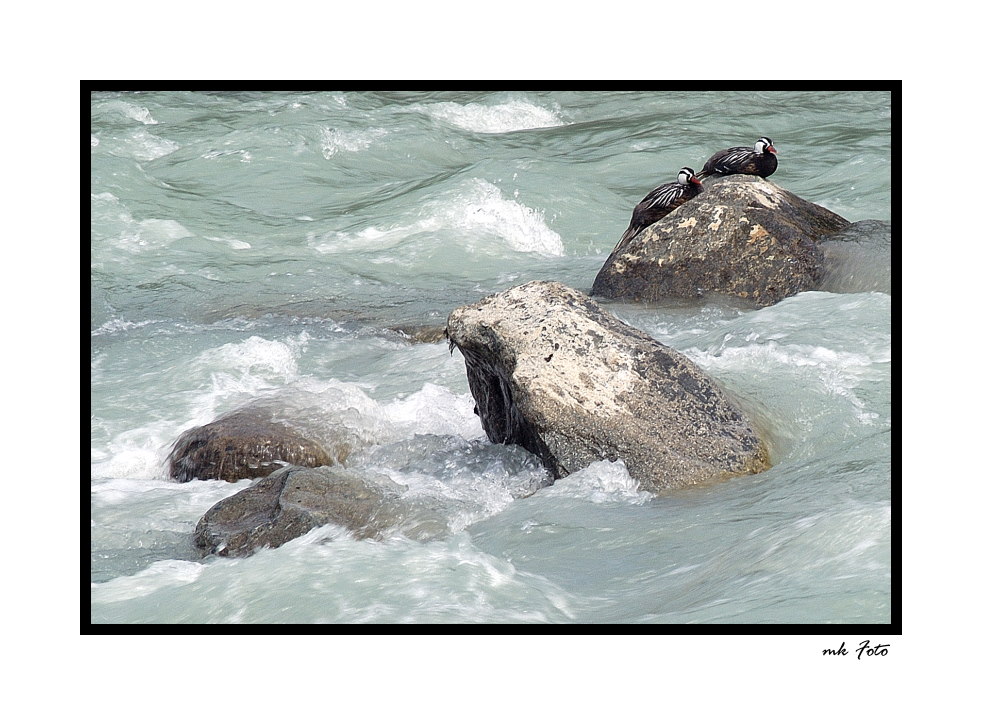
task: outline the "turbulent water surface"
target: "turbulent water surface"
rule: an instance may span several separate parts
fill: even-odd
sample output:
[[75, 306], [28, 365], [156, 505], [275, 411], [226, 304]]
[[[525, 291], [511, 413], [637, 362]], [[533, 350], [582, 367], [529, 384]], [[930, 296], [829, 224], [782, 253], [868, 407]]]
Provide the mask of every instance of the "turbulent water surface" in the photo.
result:
[[[94, 93], [91, 98], [91, 619], [93, 623], [842, 623], [891, 622], [891, 497], [890, 94], [882, 93], [759, 92], [207, 93]], [[641, 491], [621, 462], [598, 462], [550, 486], [539, 461], [518, 447], [490, 444], [473, 409], [462, 358], [444, 343], [408, 340], [416, 328], [442, 325], [452, 308], [533, 279], [557, 280], [586, 292], [643, 195], [721, 148], [751, 143], [762, 134], [774, 140], [781, 164], [771, 181], [866, 227], [839, 249], [839, 265], [822, 288], [761, 309], [722, 299], [647, 305], [603, 302], [615, 315], [690, 357], [726, 388], [764, 430], [775, 466], [767, 472], [697, 489], [659, 495]], [[434, 537], [419, 541], [396, 526], [382, 540], [359, 540], [339, 526], [325, 526], [283, 546], [240, 559], [202, 558], [192, 547], [190, 535], [205, 510], [250, 483], [169, 481], [165, 456], [182, 431], [256, 403], [316, 433], [344, 429], [359, 444], [348, 465], [401, 484], [441, 525]]]

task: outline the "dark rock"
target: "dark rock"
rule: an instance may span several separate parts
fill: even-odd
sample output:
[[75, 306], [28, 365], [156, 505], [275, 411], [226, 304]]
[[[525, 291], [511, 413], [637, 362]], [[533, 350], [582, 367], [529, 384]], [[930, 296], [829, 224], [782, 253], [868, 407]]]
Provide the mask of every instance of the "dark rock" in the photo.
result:
[[178, 438], [168, 458], [170, 477], [177, 481], [219, 479], [231, 482], [265, 477], [286, 464], [312, 467], [342, 463], [347, 457], [351, 448], [342, 441], [330, 449], [283, 423], [271, 420], [266, 411], [246, 408], [229, 414], [211, 423], [189, 429]]
[[601, 459], [623, 459], [631, 475], [647, 490], [676, 487], [766, 470], [770, 465], [764, 445], [749, 422], [709, 377], [687, 358], [614, 317], [584, 295], [556, 282], [531, 282], [453, 311], [447, 320], [451, 350], [459, 348], [465, 360], [468, 380], [484, 430], [492, 442], [518, 444], [539, 456], [557, 479]]
[[651, 226], [626, 245], [612, 253], [596, 277], [590, 294], [620, 300], [652, 302], [667, 298], [694, 298], [713, 293], [741, 297], [761, 306], [770, 305], [799, 292], [816, 288], [823, 274], [823, 254], [816, 243], [850, 224], [845, 218], [805, 200], [758, 176], [738, 175], [707, 179], [702, 193]]
[[286, 467], [212, 506], [196, 525], [193, 538], [195, 546], [204, 552], [233, 557], [246, 556], [263, 547], [277, 547], [316, 528], [331, 523], [347, 528], [359, 539], [379, 539], [384, 531], [403, 521], [403, 514], [396, 506], [400, 495], [407, 488], [383, 477], [371, 476], [340, 467], [322, 467], [316, 468]]

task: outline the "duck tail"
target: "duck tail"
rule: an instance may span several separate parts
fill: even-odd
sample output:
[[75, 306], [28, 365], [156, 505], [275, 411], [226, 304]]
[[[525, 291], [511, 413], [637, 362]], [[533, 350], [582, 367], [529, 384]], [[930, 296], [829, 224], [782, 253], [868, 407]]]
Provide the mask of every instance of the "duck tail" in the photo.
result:
[[628, 227], [614, 248], [612, 254], [617, 253], [625, 247], [641, 232], [641, 228], [632, 225]]

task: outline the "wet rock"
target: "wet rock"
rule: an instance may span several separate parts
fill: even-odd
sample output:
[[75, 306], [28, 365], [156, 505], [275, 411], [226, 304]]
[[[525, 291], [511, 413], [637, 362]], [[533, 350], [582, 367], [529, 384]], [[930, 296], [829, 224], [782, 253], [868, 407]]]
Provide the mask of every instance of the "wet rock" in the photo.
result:
[[402, 523], [411, 537], [424, 538], [445, 528], [445, 523], [431, 524], [417, 517], [413, 523], [400, 503], [400, 496], [407, 488], [384, 477], [338, 467], [303, 468], [290, 466], [284, 468], [212, 506], [196, 525], [193, 538], [195, 546], [205, 553], [233, 557], [246, 556], [263, 547], [275, 548], [320, 526], [335, 524], [348, 529], [358, 539], [379, 539], [388, 530]]
[[421, 343], [437, 343], [446, 339], [445, 325], [402, 325], [393, 327], [392, 330], [405, 337], [409, 342], [414, 344]]
[[287, 464], [310, 467], [342, 463], [348, 456], [351, 448], [343, 441], [329, 448], [286, 424], [272, 420], [265, 410], [247, 408], [229, 414], [209, 424], [192, 428], [178, 438], [168, 458], [169, 477], [179, 482], [194, 480], [220, 479], [231, 482], [264, 477]]
[[819, 245], [824, 255], [825, 270], [818, 288], [825, 291], [839, 293], [876, 292], [891, 293], [892, 256], [891, 245], [891, 223], [877, 220], [865, 220], [852, 223], [840, 232], [829, 236]]
[[756, 176], [736, 175], [705, 180], [705, 191], [649, 227], [630, 242], [612, 253], [596, 277], [590, 295], [622, 300], [653, 302], [667, 298], [696, 298], [711, 293], [741, 297], [761, 306], [771, 305], [798, 292], [815, 289], [823, 275], [824, 256], [817, 243], [848, 226], [849, 222], [831, 211], [803, 199], [769, 181]]
[[559, 283], [535, 281], [454, 310], [447, 321], [451, 349], [458, 348], [465, 359], [468, 381], [483, 426], [491, 442], [518, 444], [540, 457], [557, 479], [601, 459], [623, 459], [630, 473], [644, 489], [655, 491], [762, 471], [770, 467], [767, 452], [756, 431], [714, 381], [686, 357], [614, 317], [586, 296]]

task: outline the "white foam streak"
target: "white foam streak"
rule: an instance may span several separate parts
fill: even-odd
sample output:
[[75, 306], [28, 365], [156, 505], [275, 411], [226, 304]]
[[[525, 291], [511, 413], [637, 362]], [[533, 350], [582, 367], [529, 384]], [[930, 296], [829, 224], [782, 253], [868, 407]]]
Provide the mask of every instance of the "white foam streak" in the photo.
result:
[[446, 102], [420, 106], [417, 110], [438, 120], [446, 122], [463, 129], [479, 133], [500, 133], [556, 126], [561, 126], [563, 122], [557, 112], [534, 104], [525, 100], [514, 100], [495, 105], [469, 104], [461, 104], [454, 102]]
[[251, 244], [245, 241], [231, 238], [219, 237], [205, 236], [206, 240], [207, 240], [227, 245], [233, 250], [243, 250], [251, 248]]
[[594, 503], [616, 502], [642, 504], [652, 499], [655, 495], [639, 488], [639, 482], [630, 475], [623, 460], [612, 461], [598, 461], [555, 482], [553, 486], [538, 493], [544, 498], [569, 497], [587, 500]]
[[193, 234], [177, 221], [169, 219], [146, 219], [134, 224], [132, 231], [124, 231], [120, 237], [120, 247], [130, 251], [136, 252], [148, 249], [156, 249], [165, 247], [182, 238], [193, 236]]
[[447, 388], [428, 383], [417, 392], [403, 399], [396, 400], [384, 407], [384, 413], [396, 429], [407, 436], [426, 434], [456, 434], [468, 439], [479, 439], [485, 435], [479, 419], [473, 410], [474, 405], [473, 400], [469, 395], [456, 395]]
[[299, 373], [298, 358], [309, 338], [305, 332], [296, 338], [289, 338], [285, 341], [268, 340], [257, 336], [252, 336], [242, 342], [223, 345], [203, 352], [194, 362], [192, 369], [210, 377], [211, 388], [201, 393], [197, 399], [197, 413], [214, 412], [220, 403], [241, 403], [280, 387], [286, 386], [297, 379]]
[[188, 561], [166, 560], [157, 562], [135, 575], [116, 578], [109, 582], [98, 584], [91, 584], [91, 595], [93, 604], [102, 604], [113, 603], [147, 596], [164, 587], [186, 585], [195, 582], [206, 567], [202, 564]]
[[109, 248], [113, 250], [118, 248], [134, 254], [163, 248], [182, 238], [193, 236], [191, 232], [176, 220], [151, 218], [137, 221], [114, 194], [107, 192], [90, 195], [93, 223], [98, 219], [100, 224], [109, 228], [102, 237], [115, 240]]
[[501, 237], [511, 249], [522, 252], [534, 252], [548, 255], [561, 256], [565, 253], [561, 237], [547, 226], [542, 213], [525, 206], [516, 201], [504, 197], [498, 187], [481, 180], [474, 180], [468, 187], [461, 202], [447, 207], [447, 214], [452, 224], [462, 227], [464, 231], [478, 235], [487, 234]]
[[181, 146], [173, 141], [157, 137], [145, 130], [141, 129], [134, 132], [124, 139], [124, 146], [130, 151], [133, 158], [143, 161], [152, 161], [178, 150]]
[[[201, 158], [209, 160], [227, 157], [236, 157], [241, 163], [251, 163], [253, 156], [248, 150], [242, 149], [231, 149], [227, 150], [211, 150], [203, 154]], [[225, 143], [230, 145], [230, 142]]]
[[373, 128], [353, 130], [344, 130], [325, 126], [321, 131], [321, 153], [328, 160], [343, 152], [356, 152], [369, 147], [378, 139], [388, 134], [388, 130], [381, 128]]
[[386, 228], [371, 227], [355, 233], [337, 232], [324, 237], [318, 242], [312, 234], [307, 239], [315, 249], [323, 254], [353, 251], [386, 251], [413, 237], [442, 232], [452, 233], [454, 240], [465, 245], [472, 252], [486, 251], [489, 239], [518, 252], [557, 256], [565, 255], [562, 238], [546, 224], [543, 213], [504, 196], [498, 187], [482, 179], [471, 179], [449, 194], [428, 202], [420, 209], [418, 221]]
[[143, 427], [123, 432], [116, 436], [109, 445], [109, 454], [102, 450], [93, 451], [91, 473], [94, 478], [117, 479], [164, 479], [164, 461], [169, 445], [167, 440], [171, 423], [158, 422]]
[[127, 102], [122, 100], [114, 100], [103, 103], [99, 108], [99, 113], [120, 115], [145, 125], [153, 125], [159, 123], [153, 117], [149, 109], [145, 107]]
[[227, 344], [204, 352], [199, 359], [208, 364], [218, 363], [229, 369], [240, 370], [247, 375], [255, 371], [277, 375], [292, 376], [296, 374], [297, 368], [296, 360], [298, 351], [309, 341], [309, 336], [303, 331], [297, 338], [283, 342], [265, 339], [258, 336], [252, 336], [238, 343]]
[[325, 382], [306, 377], [278, 392], [274, 397], [289, 407], [289, 413], [306, 415], [309, 419], [325, 422], [340, 422], [346, 431], [367, 443], [379, 444], [396, 442], [420, 435], [456, 435], [468, 440], [479, 439], [485, 436], [480, 421], [473, 411], [474, 402], [469, 394], [459, 395], [442, 386], [426, 383], [417, 391], [406, 396], [388, 401], [374, 400], [361, 386], [332, 379]]
[[[329, 254], [352, 252], [382, 252], [397, 246], [406, 238], [425, 231], [429, 228], [422, 222], [406, 227], [396, 227], [386, 230], [370, 227], [354, 233], [339, 231], [320, 238], [313, 233], [308, 233], [307, 238], [310, 245], [320, 253]], [[433, 230], [437, 227], [433, 225], [428, 230]]]
[[873, 357], [862, 354], [844, 351], [836, 351], [822, 346], [785, 344], [770, 341], [766, 343], [724, 349], [717, 355], [694, 349], [684, 351], [688, 356], [711, 373], [731, 371], [762, 374], [775, 369], [791, 371], [803, 386], [810, 384], [815, 385], [815, 390], [841, 397], [853, 406], [858, 420], [864, 424], [871, 424], [880, 416], [876, 413], [868, 412], [866, 404], [856, 394], [857, 388], [869, 381], [879, 381], [882, 377], [876, 365], [890, 362], [889, 350]]
[[90, 332], [92, 337], [104, 335], [109, 335], [152, 324], [154, 321], [150, 320], [135, 322], [128, 321], [120, 318], [114, 318], [107, 321], [97, 328]]

